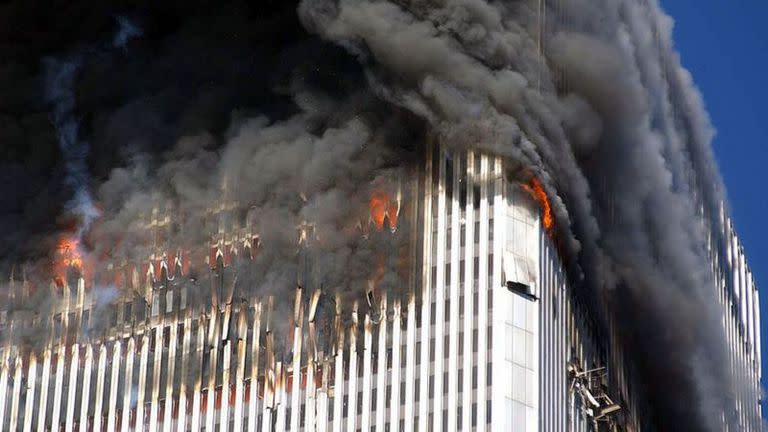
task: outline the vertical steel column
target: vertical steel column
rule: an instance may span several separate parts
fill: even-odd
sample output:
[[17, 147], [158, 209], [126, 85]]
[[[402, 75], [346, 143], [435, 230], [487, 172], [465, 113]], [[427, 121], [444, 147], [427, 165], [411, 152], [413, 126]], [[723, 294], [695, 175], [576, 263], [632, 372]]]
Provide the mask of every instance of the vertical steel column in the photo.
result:
[[116, 340], [113, 346], [113, 356], [111, 372], [108, 414], [107, 427], [107, 431], [112, 432], [116, 430], [116, 416], [119, 380], [119, 376], [121, 360], [121, 344], [119, 340]]
[[[447, 423], [449, 432], [457, 430], [457, 409], [459, 404], [457, 383], [459, 366], [458, 359], [459, 330], [460, 318], [460, 291], [459, 278], [461, 261], [460, 250], [460, 236], [461, 232], [460, 217], [461, 210], [459, 201], [461, 188], [460, 181], [463, 176], [461, 169], [462, 162], [467, 157], [462, 153], [458, 153], [453, 157], [452, 190], [451, 202], [446, 204], [451, 206], [451, 239], [446, 239], [446, 243], [450, 242], [450, 275], [446, 275], [450, 281], [450, 289], [449, 293], [450, 305], [448, 322], [449, 328], [448, 366], [447, 370], [448, 376]], [[464, 188], [468, 189], [466, 183]]]
[[474, 260], [475, 248], [480, 245], [475, 245], [475, 235], [474, 186], [478, 179], [479, 173], [475, 173], [475, 154], [471, 151], [467, 151], [467, 193], [465, 217], [465, 259], [464, 266], [465, 270], [464, 293], [463, 348], [462, 418], [461, 422], [463, 430], [471, 430], [472, 389], [471, 376], [474, 352], [472, 342], [473, 328], [476, 318], [474, 314], [474, 291], [476, 283], [474, 279]]
[[93, 432], [100, 432], [102, 426], [103, 398], [105, 391], [105, 375], [107, 356], [107, 347], [102, 343], [99, 350], [99, 359], [96, 372], [97, 374], [97, 380], [95, 400], [95, 409], [93, 415]]
[[303, 312], [302, 297], [303, 290], [300, 286], [295, 293], [294, 311], [293, 346], [292, 371], [291, 406], [290, 428], [292, 432], [298, 431], [300, 412], [299, 408], [300, 404], [301, 365], [302, 341]]
[[306, 369], [307, 370], [306, 377], [306, 382], [304, 404], [304, 430], [307, 432], [315, 430], [315, 412], [316, 408], [315, 387], [315, 370], [316, 366], [314, 360], [308, 352], [308, 359]]
[[267, 310], [267, 314], [265, 322], [266, 330], [266, 340], [265, 377], [263, 394], [264, 394], [262, 414], [262, 432], [272, 432], [272, 418], [277, 398], [276, 394], [276, 382], [279, 378], [275, 375], [277, 366], [275, 360], [273, 348], [274, 337], [273, 332], [272, 316], [273, 312], [274, 299], [271, 295], [268, 299]]
[[170, 338], [167, 359], [167, 376], [165, 396], [163, 427], [163, 432], [171, 432], [173, 424], [173, 408], [174, 396], [173, 392], [175, 379], [175, 371], [177, 367], [175, 364], [178, 340], [178, 320], [175, 319], [170, 322]]
[[[492, 263], [493, 269], [490, 275], [491, 280], [487, 288], [491, 301], [480, 305], [492, 314], [492, 318], [489, 323], [492, 330], [491, 339], [491, 354], [490, 361], [493, 366], [492, 370], [485, 372], [491, 374], [490, 400], [492, 417], [486, 420], [492, 425], [502, 424], [505, 420], [505, 394], [506, 386], [503, 385], [502, 374], [505, 361], [504, 341], [505, 323], [506, 314], [503, 309], [506, 291], [500, 288], [506, 283], [502, 279], [502, 258], [504, 254], [506, 235], [505, 231], [506, 227], [505, 219], [506, 215], [505, 182], [501, 158], [493, 157], [488, 161], [494, 167], [493, 174], [488, 181], [494, 185], [493, 192], [493, 240], [492, 249], [493, 259]], [[540, 260], [540, 256], [534, 252], [533, 258], [537, 264]], [[529, 395], [529, 402], [538, 400], [536, 396]], [[487, 377], [483, 376], [478, 379], [485, 379], [488, 385]], [[531, 366], [537, 369], [535, 361]], [[538, 388], [538, 381], [533, 387]], [[541, 281], [540, 277], [535, 280]], [[489, 309], [492, 304], [493, 310]], [[559, 366], [564, 369], [565, 365]], [[536, 401], [532, 405], [537, 405]], [[538, 332], [534, 333], [538, 336]]]
[[387, 297], [385, 291], [382, 296], [379, 315], [378, 332], [378, 357], [377, 380], [377, 394], [376, 419], [376, 432], [384, 432], [384, 428], [386, 413], [386, 386], [388, 372], [387, 363], [387, 334], [386, 329], [388, 324], [387, 313]]
[[28, 380], [24, 412], [24, 419], [23, 432], [31, 432], [33, 421], [33, 412], [35, 397], [35, 390], [37, 375], [37, 357], [35, 352], [31, 352], [30, 357], [27, 375]]
[[262, 303], [258, 302], [255, 306], [251, 345], [251, 364], [249, 393], [248, 416], [248, 432], [257, 432], [257, 403], [259, 390], [258, 386], [260, 341], [261, 312], [262, 308]]
[[63, 384], [65, 364], [66, 351], [64, 343], [60, 343], [58, 351], [57, 360], [55, 380], [53, 408], [52, 415], [52, 429], [58, 429], [60, 425], [60, 420], [62, 401]]
[[287, 367], [282, 361], [276, 362], [276, 383], [275, 387], [276, 411], [275, 432], [284, 432], [286, 429], [287, 403], [288, 405], [286, 390], [286, 371]]
[[135, 357], [135, 341], [133, 337], [128, 340], [125, 359], [123, 404], [121, 418], [121, 432], [129, 432], [132, 400], [132, 395], [134, 391], [133, 374], [133, 369]]
[[337, 339], [335, 347], [334, 385], [333, 432], [341, 432], [343, 428], [343, 421], [342, 414], [344, 395], [345, 391], [344, 384], [344, 352], [345, 348], [344, 339], [345, 333], [342, 327], [341, 316], [341, 300], [337, 294], [336, 301], [335, 332]]
[[142, 336], [141, 342], [140, 361], [138, 384], [138, 391], [136, 409], [135, 432], [142, 432], [144, 427], [145, 395], [146, 397], [146, 382], [148, 365], [149, 343], [150, 336], [145, 328], [145, 332]]
[[203, 358], [207, 349], [205, 337], [205, 327], [206, 321], [199, 317], [198, 326], [198, 331], [195, 357], [198, 368], [194, 376], [193, 399], [191, 426], [191, 431], [196, 432], [200, 430], [200, 424], [201, 402]]
[[371, 363], [372, 359], [372, 324], [369, 313], [366, 313], [364, 317], [364, 340], [363, 365], [362, 402], [361, 430], [370, 431], [371, 407], [372, 375], [372, 367]]
[[432, 167], [433, 153], [438, 152], [438, 161], [441, 160], [439, 148], [434, 144], [430, 143], [427, 148], [427, 165], [425, 179], [424, 214], [424, 243], [422, 273], [421, 323], [419, 323], [421, 328], [420, 378], [418, 425], [418, 431], [424, 431], [429, 430], [428, 417], [430, 402], [428, 395], [428, 381], [431, 373], [429, 356], [431, 319], [432, 285], [436, 282], [432, 281], [432, 208], [432, 201], [437, 198], [433, 194], [439, 193], [439, 185], [437, 191], [432, 191], [433, 183], [432, 179], [434, 169], [439, 171], [439, 167]]
[[[315, 289], [310, 299], [307, 318], [308, 326], [307, 363], [307, 374], [305, 396], [305, 417], [304, 428], [306, 432], [315, 432], [316, 426], [316, 414], [319, 410], [323, 416], [324, 412], [321, 408], [322, 403], [318, 398], [316, 382], [317, 364], [317, 338], [315, 322], [316, 311], [321, 294], [320, 289]], [[326, 420], [325, 417], [321, 417], [321, 423]]]
[[91, 343], [88, 343], [86, 347], [85, 358], [85, 362], [83, 370], [83, 385], [82, 400], [80, 414], [80, 423], [79, 432], [86, 432], [88, 429], [88, 412], [91, 398], [94, 396], [90, 395], [91, 377], [93, 366], [93, 348]]
[[219, 342], [224, 341], [222, 349], [221, 401], [219, 421], [219, 430], [222, 432], [228, 432], [229, 426], [229, 412], [231, 376], [230, 369], [233, 345], [231, 336], [229, 332], [231, 320], [232, 306], [229, 298], [224, 309], [224, 318], [221, 323], [219, 329]]
[[405, 394], [405, 401], [404, 420], [406, 432], [413, 432], [415, 410], [414, 405], [415, 369], [416, 331], [416, 309], [415, 292], [410, 294], [407, 311], [406, 347]]
[[488, 189], [490, 173], [488, 156], [481, 155], [480, 188], [481, 192], [479, 217], [480, 225], [479, 260], [478, 307], [479, 313], [477, 323], [478, 330], [477, 375], [478, 384], [476, 393], [477, 415], [477, 432], [485, 432], [487, 424], [486, 413], [486, 403], [487, 391], [486, 386], [487, 352], [488, 303], [487, 299], [490, 281], [488, 273], [489, 245], [489, 216]]
[[152, 389], [150, 405], [150, 419], [149, 430], [153, 432], [158, 431], [158, 412], [161, 368], [162, 364], [164, 317], [161, 316], [159, 322], [155, 325], [153, 329], [155, 332], [154, 341], [155, 339], [153, 356], [154, 358], [153, 364], [152, 385]]
[[178, 407], [177, 432], [186, 432], [187, 416], [189, 368], [189, 363], [193, 361], [190, 355], [190, 344], [192, 335], [191, 318], [191, 309], [188, 309], [184, 319], [184, 329], [183, 333], [182, 353], [180, 381], [180, 387]]
[[234, 419], [233, 432], [242, 432], [244, 416], [243, 407], [244, 400], [245, 358], [247, 338], [247, 330], [246, 323], [247, 309], [244, 303], [240, 303], [238, 311], [238, 321], [237, 325], [238, 333], [238, 338], [236, 347], [237, 357], [237, 364], [235, 381], [235, 396]]
[[225, 342], [223, 346], [223, 361], [221, 399], [219, 427], [220, 432], [228, 432], [229, 428], [229, 410], [231, 386], [230, 377], [231, 356], [232, 350], [232, 340], [230, 339]]
[[317, 409], [316, 420], [317, 432], [328, 432], [328, 414], [330, 407], [329, 408], [330, 376], [330, 359], [325, 356], [322, 360], [322, 369], [321, 388], [317, 396]]
[[402, 317], [401, 300], [398, 298], [393, 305], [392, 336], [392, 360], [390, 411], [390, 429], [394, 429], [400, 432], [399, 425], [401, 410], [400, 390], [401, 370], [401, 344], [402, 322]]
[[[445, 311], [446, 295], [445, 291], [446, 283], [446, 245], [447, 223], [446, 199], [447, 191], [446, 159], [448, 155], [443, 151], [442, 147], [438, 147], [439, 156], [439, 177], [437, 195], [438, 207], [437, 211], [436, 254], [434, 265], [436, 269], [436, 280], [430, 282], [434, 288], [435, 296], [435, 312], [434, 339], [428, 342], [434, 345], [434, 373], [432, 378], [433, 386], [433, 395], [427, 395], [428, 398], [432, 398], [433, 406], [433, 423], [427, 426], [432, 430], [443, 430], [443, 374], [445, 369], [444, 360], [444, 342], [446, 318]], [[429, 357], [421, 359], [423, 363], [429, 364], [433, 359]], [[430, 323], [426, 323], [428, 329]]]
[[5, 423], [5, 414], [8, 390], [9, 368], [10, 345], [7, 345], [2, 356], [0, 368], [0, 429], [2, 429]]
[[73, 432], [73, 427], [75, 412], [75, 401], [78, 396], [76, 393], [78, 380], [79, 358], [79, 344], [74, 344], [71, 349], [72, 353], [70, 362], [69, 385], [67, 399], [67, 406], [65, 422], [65, 432]]
[[358, 314], [358, 305], [356, 302], [353, 307], [352, 318], [352, 325], [349, 331], [350, 337], [349, 349], [350, 351], [348, 388], [347, 423], [347, 431], [355, 431], [357, 428], [357, 366], [358, 355], [357, 350]]
[[[22, 371], [23, 367], [21, 359], [21, 356], [17, 356], [15, 365], [13, 393], [11, 403], [9, 431], [16, 431], [18, 430], [17, 426], [19, 418], [19, 410], [20, 396], [22, 384]], [[71, 405], [75, 399], [71, 399]]]
[[211, 312], [211, 317], [209, 323], [209, 330], [207, 338], [208, 344], [206, 348], [209, 356], [209, 371], [207, 387], [207, 398], [205, 416], [205, 431], [214, 431], [215, 413], [216, 379], [218, 368], [218, 349], [220, 340], [218, 331], [219, 327], [219, 308], [215, 306]]

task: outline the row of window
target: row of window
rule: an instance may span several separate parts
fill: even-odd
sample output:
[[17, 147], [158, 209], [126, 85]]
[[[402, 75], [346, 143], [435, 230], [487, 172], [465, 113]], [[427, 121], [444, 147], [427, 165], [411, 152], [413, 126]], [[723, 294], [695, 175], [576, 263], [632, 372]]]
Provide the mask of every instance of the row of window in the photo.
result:
[[[473, 260], [473, 277], [474, 287], [477, 287], [477, 284], [480, 277], [480, 261], [478, 256], [475, 256]], [[466, 267], [464, 258], [462, 257], [459, 262], [458, 280], [459, 284], [463, 284], [465, 280]], [[445, 264], [445, 269], [444, 276], [446, 288], [450, 287], [451, 283], [451, 262]], [[494, 268], [494, 254], [492, 253], [487, 256], [487, 268], [488, 272], [485, 274], [489, 276], [493, 274]], [[434, 292], [437, 279], [437, 268], [434, 264], [431, 269], [431, 274], [432, 292]], [[447, 288], [446, 292], [450, 291]]]

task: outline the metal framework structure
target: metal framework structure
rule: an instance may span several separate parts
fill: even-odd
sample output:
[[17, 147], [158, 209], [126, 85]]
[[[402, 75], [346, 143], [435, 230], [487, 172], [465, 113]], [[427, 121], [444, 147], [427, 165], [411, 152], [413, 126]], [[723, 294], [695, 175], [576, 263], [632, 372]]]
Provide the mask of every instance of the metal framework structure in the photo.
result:
[[[0, 346], [0, 431], [25, 431], [333, 431], [641, 431], [644, 408], [638, 406], [613, 329], [599, 331], [571, 291], [551, 234], [542, 226], [541, 205], [524, 185], [511, 179], [504, 159], [475, 152], [456, 152], [431, 144], [422, 169], [400, 182], [410, 198], [395, 210], [411, 220], [409, 255], [410, 269], [403, 298], [363, 286], [364, 300], [345, 309], [334, 291], [300, 278], [287, 309], [276, 307], [284, 298], [236, 293], [236, 262], [258, 261], [259, 237], [247, 228], [219, 228], [204, 254], [206, 276], [190, 279], [194, 253], [166, 248], [137, 263], [112, 266], [118, 290], [107, 302], [91, 294], [92, 282], [77, 276], [51, 283], [50, 294], [58, 301], [50, 315], [20, 312], [13, 306], [28, 302], [34, 287], [23, 280], [14, 280], [0, 322], [4, 345]], [[758, 385], [760, 374], [758, 293], [736, 236], [726, 222], [727, 248], [710, 247], [734, 370], [740, 380]], [[740, 422], [747, 431], [761, 415], [758, 403], [743, 394], [738, 401]], [[311, 259], [312, 222], [300, 226], [297, 259]], [[148, 224], [148, 229], [164, 230], [171, 218], [158, 210]], [[20, 344], [17, 335], [35, 329], [35, 344]], [[369, 235], [394, 235], [374, 221]], [[191, 297], [200, 295], [199, 285], [206, 283], [205, 302]], [[226, 214], [230, 209], [223, 205], [213, 213]]]

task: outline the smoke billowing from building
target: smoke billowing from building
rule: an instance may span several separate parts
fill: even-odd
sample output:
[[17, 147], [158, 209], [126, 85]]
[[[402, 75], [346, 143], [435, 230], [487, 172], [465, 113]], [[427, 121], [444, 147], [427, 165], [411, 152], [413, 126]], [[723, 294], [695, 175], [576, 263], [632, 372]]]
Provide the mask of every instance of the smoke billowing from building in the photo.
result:
[[79, 59], [61, 60], [62, 61], [49, 60], [48, 71], [49, 76], [46, 91], [49, 100], [53, 105], [53, 119], [65, 164], [66, 176], [65, 182], [72, 188], [74, 196], [69, 204], [71, 210], [78, 219], [77, 238], [81, 237], [82, 233], [88, 229], [91, 223], [98, 215], [88, 188], [88, 173], [85, 164], [85, 159], [87, 155], [87, 144], [79, 141], [77, 120], [73, 116], [74, 103], [73, 82], [79, 66]]
[[[304, 1], [299, 9], [307, 25], [324, 37], [344, 45], [367, 66], [370, 85], [387, 101], [423, 116], [443, 141], [460, 148], [480, 148], [514, 159], [541, 177], [554, 201], [560, 231], [580, 268], [584, 290], [604, 298], [618, 318], [626, 351], [635, 360], [638, 379], [646, 384], [659, 427], [674, 424], [686, 430], [719, 430], [734, 384], [729, 380], [724, 343], [706, 248], [708, 225], [718, 226], [722, 189], [709, 147], [712, 130], [698, 93], [671, 46], [671, 23], [654, 2], [614, 1], [521, 2], [505, 5], [478, 1], [416, 2]], [[538, 17], [545, 10], [546, 22]]]
[[[732, 381], [707, 247], [723, 247], [730, 239], [720, 238], [724, 192], [710, 146], [713, 130], [690, 75], [680, 64], [671, 41], [672, 22], [654, 1], [596, 0], [489, 2], [478, 0], [305, 0], [250, 8], [237, 2], [220, 6], [144, 6], [128, 11], [104, 7], [85, 21], [85, 31], [62, 27], [60, 40], [25, 41], [3, 72], [6, 84], [18, 81], [31, 69], [32, 83], [47, 77], [44, 95], [52, 107], [53, 131], [62, 147], [51, 182], [18, 166], [23, 155], [5, 165], [45, 190], [44, 206], [60, 203], [38, 217], [75, 213], [90, 266], [139, 260], [152, 255], [226, 241], [215, 233], [235, 232], [258, 236], [259, 259], [234, 282], [242, 294], [274, 295], [286, 316], [292, 314], [292, 297], [301, 270], [301, 242], [312, 240], [316, 256], [311, 272], [313, 281], [336, 292], [345, 308], [366, 302], [360, 288], [376, 278], [382, 290], [407, 301], [400, 260], [381, 258], [380, 250], [407, 250], [408, 218], [398, 218], [401, 204], [409, 200], [407, 187], [391, 187], [392, 180], [418, 165], [428, 138], [454, 151], [477, 150], [502, 158], [539, 181], [551, 202], [557, 240], [571, 280], [600, 321], [618, 326], [620, 343], [657, 429], [720, 430], [722, 413], [731, 413], [739, 384]], [[0, 126], [20, 147], [47, 108], [32, 84], [27, 83], [9, 97]], [[36, 226], [19, 225], [2, 254], [9, 268], [20, 257], [32, 257], [28, 269], [44, 267], [38, 259], [63, 229], [60, 224], [40, 233]], [[121, 18], [111, 51], [72, 55], [73, 47], [110, 39], [104, 19], [124, 13], [139, 17], [136, 22]], [[386, 195], [387, 225], [398, 232], [389, 237], [359, 235], [383, 224], [373, 216], [371, 197]], [[4, 217], [8, 224], [40, 210], [38, 200]], [[0, 24], [20, 17], [35, 21], [11, 5], [0, 8]], [[41, 72], [31, 59], [50, 58]]]
[[[99, 211], [94, 203], [90, 188], [89, 173], [86, 164], [89, 145], [79, 137], [80, 127], [75, 111], [76, 100], [74, 90], [74, 83], [85, 56], [99, 54], [96, 49], [90, 47], [60, 58], [48, 58], [44, 60], [46, 78], [44, 91], [46, 100], [51, 106], [52, 122], [55, 129], [63, 161], [65, 173], [65, 185], [69, 187], [72, 197], [66, 205], [67, 216], [73, 218], [72, 239], [63, 240], [68, 243], [67, 247], [74, 249], [65, 253], [82, 254], [81, 247], [83, 236], [90, 228], [92, 223], [99, 215]], [[113, 48], [123, 48], [129, 39], [140, 35], [140, 30], [125, 17], [117, 17], [119, 27], [113, 42]]]

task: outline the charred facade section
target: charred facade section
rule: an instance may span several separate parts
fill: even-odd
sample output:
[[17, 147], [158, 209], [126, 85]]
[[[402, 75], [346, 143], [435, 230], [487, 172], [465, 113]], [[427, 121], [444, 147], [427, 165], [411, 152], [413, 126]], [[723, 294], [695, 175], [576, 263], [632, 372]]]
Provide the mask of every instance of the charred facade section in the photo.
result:
[[[172, 228], [173, 210], [157, 208], [147, 219], [146, 260], [116, 260], [104, 269], [89, 268], [65, 242], [58, 252], [63, 271], [45, 287], [34, 286], [23, 273], [13, 275], [6, 309], [0, 314], [0, 424], [2, 430], [43, 431], [355, 431], [504, 430], [527, 431], [646, 431], [646, 414], [614, 328], [605, 328], [574, 290], [561, 259], [548, 198], [535, 177], [500, 157], [442, 146], [436, 140], [428, 144], [422, 168], [375, 180], [349, 227], [374, 253], [364, 279], [352, 274], [338, 276], [360, 281], [356, 286], [340, 288], [323, 270], [323, 241], [311, 219], [296, 225], [291, 288], [275, 292], [260, 292], [254, 284], [265, 244], [255, 225], [239, 217], [234, 205], [223, 204], [210, 210], [210, 242], [196, 249], [168, 247], [164, 232]], [[758, 294], [737, 238], [723, 212], [726, 244], [712, 243], [710, 250], [736, 377], [745, 382], [759, 382], [760, 370]], [[745, 425], [760, 414], [758, 402], [737, 394], [738, 414]], [[49, 312], [27, 311], [20, 307], [32, 298], [49, 297]]]

